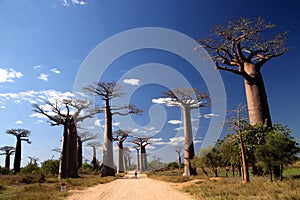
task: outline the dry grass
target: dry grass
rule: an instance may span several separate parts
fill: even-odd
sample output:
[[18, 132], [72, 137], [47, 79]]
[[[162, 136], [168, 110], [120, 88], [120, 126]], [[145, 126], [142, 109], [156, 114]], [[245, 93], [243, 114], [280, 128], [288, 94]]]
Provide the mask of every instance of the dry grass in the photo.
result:
[[285, 177], [283, 181], [270, 182], [267, 177], [251, 177], [251, 182], [247, 184], [241, 184], [241, 177], [229, 177], [207, 178], [202, 174], [188, 178], [182, 177], [182, 172], [178, 171], [169, 171], [149, 173], [148, 177], [159, 180], [176, 183], [177, 188], [185, 192], [192, 194], [196, 199], [205, 200], [275, 200], [300, 200], [300, 163], [287, 167], [284, 172]]
[[60, 180], [54, 177], [46, 177], [45, 182], [41, 183], [30, 183], [28, 184], [24, 183], [24, 175], [19, 174], [17, 175], [0, 175], [0, 200], [25, 200], [40, 199], [55, 200], [64, 199], [68, 194], [68, 192], [60, 192], [61, 183], [63, 182], [67, 183], [67, 190], [84, 189], [88, 187], [109, 182], [114, 180], [118, 177], [101, 177], [98, 175], [89, 175], [85, 174], [78, 178], [73, 178], [62, 180]]

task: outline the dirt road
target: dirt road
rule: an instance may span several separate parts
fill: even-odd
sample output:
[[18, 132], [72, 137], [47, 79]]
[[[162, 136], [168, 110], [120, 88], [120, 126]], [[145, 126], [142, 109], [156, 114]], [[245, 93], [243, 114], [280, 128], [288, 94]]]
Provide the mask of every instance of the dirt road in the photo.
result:
[[191, 196], [185, 193], [180, 192], [172, 187], [171, 184], [160, 181], [153, 180], [149, 178], [142, 174], [138, 174], [138, 178], [134, 178], [133, 172], [131, 172], [123, 178], [112, 182], [91, 187], [85, 190], [81, 190], [71, 191], [72, 195], [67, 198], [67, 200], [141, 200], [139, 199], [148, 200], [161, 200], [159, 199], [168, 200], [192, 200]]

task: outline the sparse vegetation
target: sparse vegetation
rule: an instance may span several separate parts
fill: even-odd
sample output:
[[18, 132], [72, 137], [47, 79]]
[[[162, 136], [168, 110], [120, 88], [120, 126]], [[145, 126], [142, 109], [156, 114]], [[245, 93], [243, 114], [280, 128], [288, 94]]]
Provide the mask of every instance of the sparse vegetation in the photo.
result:
[[[269, 182], [267, 176], [261, 177], [255, 176], [251, 178], [251, 182], [247, 184], [241, 184], [241, 176], [231, 177], [225, 177], [224, 168], [220, 173], [220, 178], [209, 178], [199, 171], [198, 176], [183, 177], [181, 172], [177, 170], [154, 172], [148, 174], [148, 177], [158, 180], [169, 182], [178, 183], [179, 188], [183, 191], [189, 193], [194, 196], [195, 199], [206, 200], [222, 200], [227, 199], [234, 200], [253, 199], [257, 200], [272, 199], [287, 199], [300, 200], [300, 161], [296, 163], [288, 166], [283, 172], [284, 177], [283, 181]], [[208, 169], [207, 171], [209, 175], [213, 175], [213, 171]]]
[[87, 174], [80, 174], [80, 178], [57, 179], [57, 177], [49, 176], [45, 177], [43, 173], [39, 172], [33, 173], [22, 173], [22, 172], [16, 175], [0, 175], [0, 200], [7, 200], [13, 199], [24, 200], [39, 199], [56, 200], [63, 199], [70, 194], [66, 193], [60, 191], [60, 187], [62, 182], [67, 183], [67, 190], [82, 189], [93, 186], [97, 184], [103, 184], [114, 180], [118, 177], [100, 177], [99, 175]]

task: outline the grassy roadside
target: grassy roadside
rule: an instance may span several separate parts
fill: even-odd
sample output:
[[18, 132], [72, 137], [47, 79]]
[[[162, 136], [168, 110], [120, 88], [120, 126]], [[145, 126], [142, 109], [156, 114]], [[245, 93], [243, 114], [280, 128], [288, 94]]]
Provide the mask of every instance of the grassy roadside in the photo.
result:
[[79, 178], [72, 178], [68, 179], [60, 180], [55, 177], [45, 177], [45, 180], [39, 184], [39, 181], [29, 181], [37, 177], [29, 175], [21, 174], [16, 175], [0, 175], [0, 200], [27, 200], [38, 199], [57, 200], [64, 199], [68, 194], [68, 192], [60, 192], [61, 183], [64, 182], [67, 184], [67, 191], [70, 190], [85, 189], [85, 188], [99, 184], [103, 184], [117, 179], [117, 177], [101, 177], [98, 175], [93, 175], [81, 174]]
[[286, 200], [300, 200], [300, 170], [299, 166], [290, 166], [284, 172], [285, 177], [282, 182], [278, 181], [270, 182], [267, 177], [251, 177], [251, 182], [248, 184], [241, 184], [241, 177], [230, 177], [208, 178], [201, 174], [197, 176], [186, 177], [182, 177], [182, 172], [176, 170], [170, 171], [154, 172], [148, 173], [148, 177], [154, 179], [169, 182], [177, 183], [178, 189], [191, 194], [195, 199], [204, 200], [250, 200]]

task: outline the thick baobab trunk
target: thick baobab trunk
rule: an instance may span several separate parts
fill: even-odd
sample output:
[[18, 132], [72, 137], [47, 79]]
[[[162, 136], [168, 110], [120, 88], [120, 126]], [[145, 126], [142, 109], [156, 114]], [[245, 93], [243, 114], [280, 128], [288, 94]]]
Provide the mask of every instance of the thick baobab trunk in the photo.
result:
[[7, 154], [5, 158], [5, 169], [6, 167], [9, 171], [10, 167], [10, 154]]
[[245, 71], [251, 78], [247, 79], [244, 80], [248, 109], [250, 124], [253, 125], [260, 123], [265, 123], [266, 120], [268, 126], [271, 127], [272, 123], [269, 109], [267, 97], [265, 88], [262, 76], [259, 69], [256, 69], [255, 65], [250, 63], [244, 63], [244, 67]]
[[183, 176], [196, 175], [197, 175], [197, 172], [195, 167], [194, 169], [191, 165], [191, 159], [193, 159], [195, 154], [194, 151], [193, 136], [192, 132], [191, 117], [190, 113], [191, 111], [188, 105], [183, 107], [184, 125], [184, 171]]
[[145, 164], [146, 150], [144, 146], [142, 144], [140, 147], [141, 154], [140, 152], [140, 171], [142, 171], [142, 172], [146, 170]]
[[104, 177], [107, 176], [115, 176], [113, 158], [113, 145], [112, 140], [113, 142], [112, 131], [112, 114], [110, 109], [109, 100], [106, 100], [105, 115], [105, 127], [104, 134], [103, 153], [103, 166], [101, 175]]
[[14, 162], [14, 171], [15, 173], [20, 172], [21, 158], [21, 138], [20, 136], [16, 136], [17, 140], [16, 145], [15, 155]]
[[179, 170], [181, 170], [181, 158], [180, 151], [178, 151], [178, 162]]
[[124, 173], [124, 159], [123, 148], [123, 144], [122, 142], [118, 142], [118, 154], [117, 169], [117, 173]]
[[67, 163], [68, 159], [68, 129], [65, 125], [64, 127], [64, 130], [62, 140], [61, 153], [59, 167], [59, 173], [58, 178], [63, 179], [67, 178], [68, 162]]
[[141, 170], [140, 165], [140, 160], [139, 149], [135, 149], [137, 150], [136, 158], [137, 168], [136, 168], [139, 172]]
[[75, 120], [71, 117], [72, 118], [66, 118], [65, 124], [64, 127], [64, 131], [62, 141], [62, 150], [60, 159], [59, 174], [59, 178], [74, 178], [78, 177], [78, 171], [77, 164], [78, 166], [77, 159], [77, 132], [76, 127], [74, 121]]
[[75, 123], [73, 117], [71, 117], [66, 119], [66, 124], [68, 124], [69, 129], [68, 133], [69, 135], [68, 140], [69, 138], [68, 145], [68, 171], [67, 173], [68, 177], [74, 178], [79, 177], [78, 174], [78, 166], [77, 157], [78, 159], [77, 152], [77, 131]]
[[93, 169], [96, 169], [97, 168], [97, 164], [96, 151], [96, 147], [94, 146], [91, 148], [93, 149], [92, 160], [92, 165]]
[[78, 169], [81, 168], [82, 164], [82, 142], [80, 137], [78, 137], [77, 140], [77, 154], [78, 158], [77, 159], [78, 165]]

